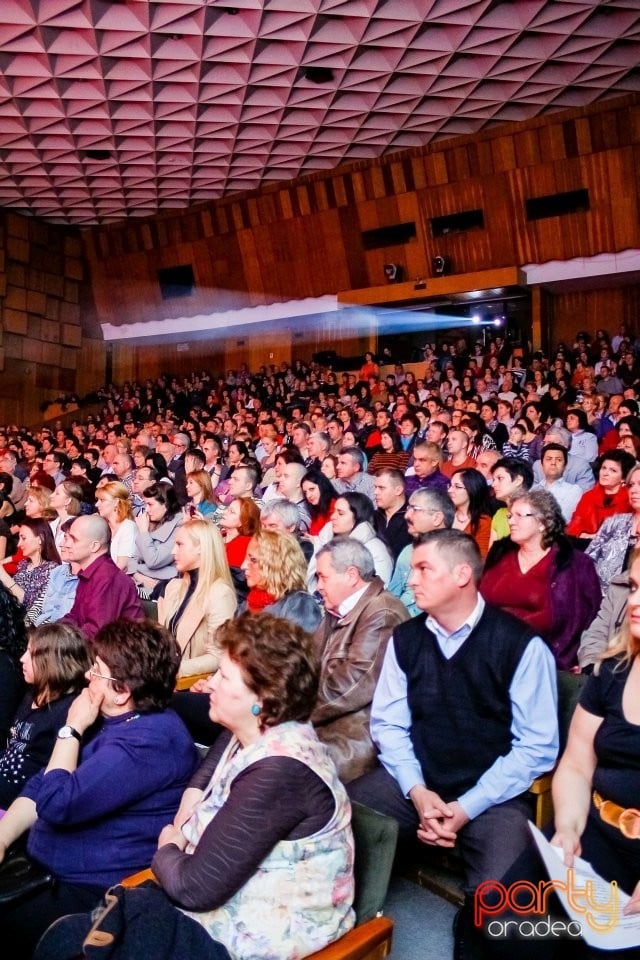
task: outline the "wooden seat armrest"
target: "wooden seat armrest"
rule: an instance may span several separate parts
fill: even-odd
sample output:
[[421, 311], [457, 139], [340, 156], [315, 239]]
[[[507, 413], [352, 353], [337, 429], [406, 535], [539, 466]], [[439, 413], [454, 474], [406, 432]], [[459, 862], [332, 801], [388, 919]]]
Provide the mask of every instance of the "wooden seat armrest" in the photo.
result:
[[536, 778], [529, 788], [529, 792], [537, 795], [546, 792], [550, 790], [554, 771], [551, 771]]
[[370, 920], [357, 926], [333, 943], [309, 956], [305, 960], [381, 960], [389, 954], [391, 947], [391, 940], [393, 928], [393, 921], [386, 917], [375, 917]]
[[205, 672], [192, 675], [179, 677], [177, 679], [175, 689], [178, 691], [189, 689], [195, 682], [201, 679], [206, 679], [211, 676], [211, 672]]

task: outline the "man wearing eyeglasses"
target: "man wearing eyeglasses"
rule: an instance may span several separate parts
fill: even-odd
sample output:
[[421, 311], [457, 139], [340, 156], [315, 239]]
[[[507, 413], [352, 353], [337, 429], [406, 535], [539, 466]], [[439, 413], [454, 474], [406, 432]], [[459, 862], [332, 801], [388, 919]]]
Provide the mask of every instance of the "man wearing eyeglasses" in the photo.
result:
[[388, 591], [401, 600], [408, 610], [411, 616], [416, 616], [421, 612], [415, 601], [414, 593], [409, 583], [411, 571], [411, 558], [415, 543], [421, 534], [434, 530], [451, 528], [454, 517], [454, 507], [448, 495], [440, 490], [421, 489], [414, 492], [410, 497], [405, 514], [406, 526], [412, 542], [402, 550], [396, 562], [392, 578], [388, 585]]

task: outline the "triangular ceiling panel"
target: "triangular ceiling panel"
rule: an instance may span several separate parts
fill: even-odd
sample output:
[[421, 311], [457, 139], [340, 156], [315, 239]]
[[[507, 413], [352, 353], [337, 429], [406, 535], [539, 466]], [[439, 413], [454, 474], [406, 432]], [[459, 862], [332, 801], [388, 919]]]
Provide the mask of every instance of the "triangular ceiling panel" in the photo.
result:
[[[513, 120], [520, 120], [640, 89], [640, 3], [636, 0], [511, 0], [217, 0], [118, 0], [0, 0], [0, 204], [37, 216], [84, 225], [150, 215], [159, 209], [175, 209], [360, 159], [369, 159]], [[104, 151], [102, 159], [86, 157], [90, 150]]]

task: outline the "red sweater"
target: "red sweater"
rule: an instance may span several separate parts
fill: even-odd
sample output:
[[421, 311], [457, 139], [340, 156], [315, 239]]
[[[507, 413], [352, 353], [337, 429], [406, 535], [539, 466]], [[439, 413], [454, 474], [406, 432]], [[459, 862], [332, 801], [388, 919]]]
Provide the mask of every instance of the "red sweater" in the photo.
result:
[[570, 522], [567, 527], [567, 532], [570, 536], [579, 537], [581, 533], [595, 534], [605, 519], [615, 514], [630, 512], [627, 488], [622, 485], [617, 493], [612, 495], [607, 495], [599, 482], [594, 487], [584, 493], [578, 503]]

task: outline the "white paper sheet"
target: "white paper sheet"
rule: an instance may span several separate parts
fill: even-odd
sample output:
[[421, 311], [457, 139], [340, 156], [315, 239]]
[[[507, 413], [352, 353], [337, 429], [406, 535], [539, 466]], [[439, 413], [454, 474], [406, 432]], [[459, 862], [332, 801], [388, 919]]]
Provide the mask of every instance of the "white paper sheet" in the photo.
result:
[[579, 857], [574, 857], [574, 865], [571, 872], [564, 864], [562, 852], [560, 848], [549, 843], [542, 833], [533, 823], [529, 823], [533, 837], [551, 880], [556, 881], [556, 892], [570, 918], [580, 923], [584, 940], [592, 946], [602, 950], [624, 949], [640, 945], [640, 914], [625, 916], [622, 912], [630, 897], [616, 885], [610, 883], [595, 872], [589, 863]]

